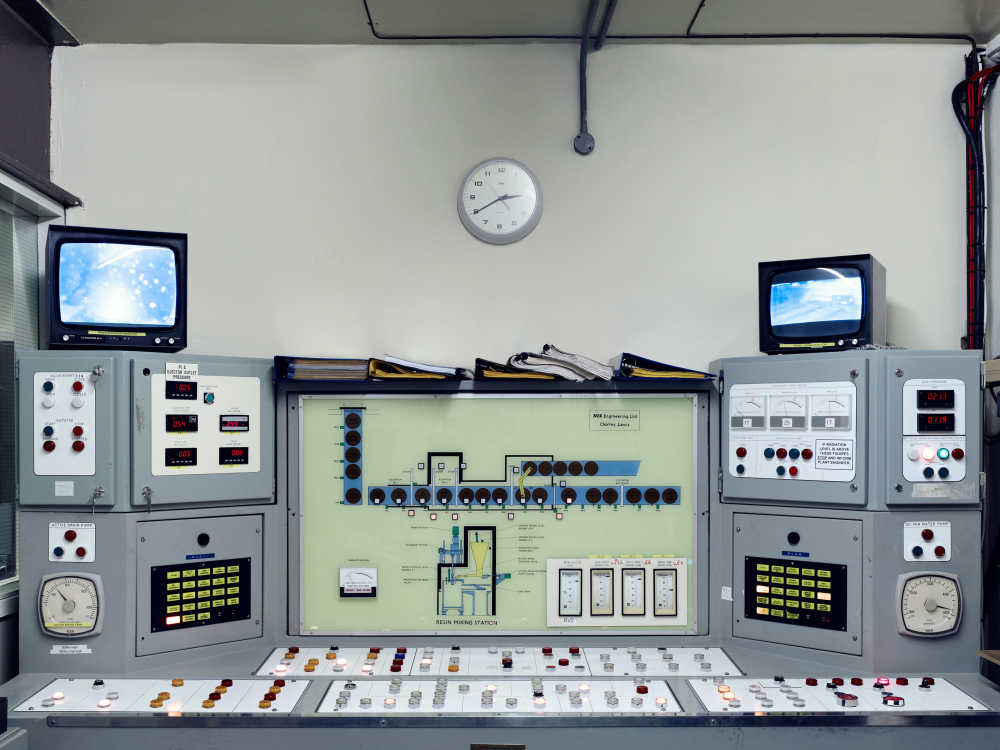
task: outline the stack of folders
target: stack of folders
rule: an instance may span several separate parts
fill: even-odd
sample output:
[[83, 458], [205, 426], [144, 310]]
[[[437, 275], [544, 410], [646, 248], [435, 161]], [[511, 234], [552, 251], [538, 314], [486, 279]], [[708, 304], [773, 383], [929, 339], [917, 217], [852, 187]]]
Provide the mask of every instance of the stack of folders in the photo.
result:
[[715, 376], [710, 373], [688, 369], [660, 362], [628, 353], [623, 353], [618, 357], [612, 359], [611, 363], [614, 368], [614, 380], [712, 380]]
[[459, 380], [471, 377], [471, 373], [466, 369], [460, 367], [442, 366], [416, 362], [387, 355], [382, 359], [373, 358], [369, 361], [367, 373], [371, 379], [419, 379], [442, 380]]
[[342, 380], [366, 380], [368, 376], [369, 362], [368, 358], [360, 359], [330, 359], [277, 356], [274, 359], [274, 369], [277, 381], [319, 381]]
[[566, 380], [580, 382], [591, 380], [610, 380], [614, 372], [612, 367], [584, 356], [563, 351], [550, 344], [545, 344], [540, 353], [522, 352], [511, 356], [504, 365], [482, 359], [476, 361], [476, 378], [509, 379], [535, 379]]

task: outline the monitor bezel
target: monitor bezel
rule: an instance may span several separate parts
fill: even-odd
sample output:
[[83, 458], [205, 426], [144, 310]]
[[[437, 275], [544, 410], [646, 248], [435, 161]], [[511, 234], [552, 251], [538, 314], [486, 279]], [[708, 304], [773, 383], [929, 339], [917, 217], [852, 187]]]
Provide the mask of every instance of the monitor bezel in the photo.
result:
[[[758, 263], [758, 315], [760, 352], [769, 354], [814, 351], [829, 351], [853, 348], [872, 344], [874, 307], [877, 301], [873, 298], [874, 270], [875, 260], [869, 253], [856, 255], [833, 256], [764, 262]], [[771, 320], [770, 295], [774, 278], [781, 273], [821, 268], [847, 268], [857, 271], [862, 281], [862, 313], [857, 329], [850, 333], [825, 333], [819, 330], [803, 335], [792, 335], [780, 334], [775, 331]]]
[[[89, 348], [161, 351], [177, 351], [186, 347], [187, 321], [187, 235], [183, 233], [53, 225], [49, 229], [46, 248], [45, 287], [47, 294], [46, 306], [48, 314], [48, 343], [50, 348]], [[61, 314], [59, 283], [59, 265], [63, 244], [109, 243], [164, 247], [173, 252], [177, 290], [173, 325], [147, 325], [122, 322], [118, 323], [82, 323], [63, 321]]]

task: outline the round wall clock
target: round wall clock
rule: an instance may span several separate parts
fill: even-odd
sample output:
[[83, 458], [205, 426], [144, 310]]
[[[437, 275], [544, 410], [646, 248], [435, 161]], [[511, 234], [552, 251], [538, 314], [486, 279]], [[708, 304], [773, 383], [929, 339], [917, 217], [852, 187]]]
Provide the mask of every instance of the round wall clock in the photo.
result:
[[474, 166], [464, 178], [458, 194], [458, 213], [463, 224], [469, 232], [482, 241], [493, 244], [507, 244], [515, 242], [528, 235], [540, 221], [542, 210], [542, 193], [537, 179], [525, 165], [513, 159], [499, 157], [486, 160]]

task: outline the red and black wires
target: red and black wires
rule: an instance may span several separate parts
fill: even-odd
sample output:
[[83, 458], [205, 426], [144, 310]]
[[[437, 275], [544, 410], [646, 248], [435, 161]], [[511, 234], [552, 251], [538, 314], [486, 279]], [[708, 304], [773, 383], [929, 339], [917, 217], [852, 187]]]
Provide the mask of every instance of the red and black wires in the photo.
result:
[[966, 78], [952, 90], [952, 106], [966, 136], [967, 146], [967, 247], [966, 257], [967, 297], [965, 334], [962, 338], [962, 349], [983, 349], [984, 343], [986, 308], [985, 291], [986, 269], [986, 165], [983, 125], [986, 104], [1000, 70], [1000, 65], [980, 70], [977, 55], [969, 55], [966, 59]]

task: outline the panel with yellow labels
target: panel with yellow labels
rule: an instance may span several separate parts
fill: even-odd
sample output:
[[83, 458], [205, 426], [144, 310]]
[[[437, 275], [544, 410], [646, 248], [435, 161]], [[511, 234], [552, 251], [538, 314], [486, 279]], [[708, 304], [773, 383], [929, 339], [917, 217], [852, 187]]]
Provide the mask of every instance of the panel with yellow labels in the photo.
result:
[[745, 614], [746, 618], [831, 630], [847, 630], [847, 565], [814, 562], [802, 563], [779, 559], [745, 557]]
[[151, 632], [159, 632], [249, 619], [251, 615], [250, 557], [225, 560], [205, 560], [165, 566], [150, 567]]

